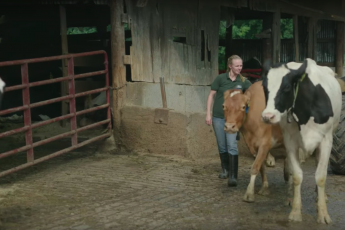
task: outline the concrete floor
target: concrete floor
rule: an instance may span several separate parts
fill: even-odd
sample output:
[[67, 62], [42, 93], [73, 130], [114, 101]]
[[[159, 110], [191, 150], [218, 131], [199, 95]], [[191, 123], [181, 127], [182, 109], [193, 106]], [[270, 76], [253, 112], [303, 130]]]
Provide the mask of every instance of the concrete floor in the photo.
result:
[[[198, 161], [192, 161], [176, 156], [161, 156], [136, 153], [121, 153], [95, 154], [95, 146], [91, 145], [2, 178], [0, 178], [0, 229], [9, 230], [58, 230], [67, 229], [80, 230], [93, 229], [97, 230], [112, 229], [267, 229], [345, 229], [344, 207], [345, 199], [345, 177], [329, 174], [326, 189], [329, 198], [328, 209], [334, 224], [327, 226], [316, 223], [315, 187], [314, 176], [315, 168], [314, 159], [308, 159], [304, 166], [304, 180], [302, 188], [303, 208], [303, 223], [288, 223], [290, 207], [285, 205], [287, 186], [283, 178], [282, 160], [276, 160], [276, 167], [267, 169], [269, 183], [271, 194], [267, 196], [255, 195], [256, 203], [244, 203], [242, 199], [249, 181], [249, 172], [253, 159], [240, 155], [239, 185], [235, 188], [228, 188], [225, 180], [218, 179], [219, 159], [217, 155]], [[259, 175], [256, 184], [256, 191], [260, 189], [261, 179]]]

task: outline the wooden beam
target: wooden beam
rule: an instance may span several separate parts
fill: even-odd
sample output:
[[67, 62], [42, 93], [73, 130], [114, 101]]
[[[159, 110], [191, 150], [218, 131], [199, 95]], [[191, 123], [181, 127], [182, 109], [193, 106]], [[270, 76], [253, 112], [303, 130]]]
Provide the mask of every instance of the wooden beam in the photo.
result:
[[298, 62], [299, 62], [299, 41], [298, 24], [298, 15], [294, 15], [293, 18], [293, 24], [294, 36], [295, 52], [295, 61]]
[[[60, 28], [61, 40], [62, 54], [68, 54], [67, 30], [66, 9], [64, 5], [59, 5], [60, 17]], [[61, 111], [62, 115], [66, 115], [68, 112], [68, 105], [65, 101], [61, 101]], [[68, 90], [67, 89], [67, 82], [61, 82], [61, 96], [63, 96], [67, 95]], [[62, 61], [62, 68], [63, 76], [67, 76], [68, 74], [67, 64], [67, 60], [65, 59], [63, 60]], [[66, 119], [65, 119], [60, 122], [60, 126], [65, 127], [66, 125]]]
[[308, 34], [307, 51], [307, 58], [312, 58], [313, 55], [312, 54], [313, 41], [312, 37], [313, 25], [313, 18], [309, 18], [308, 21]]
[[111, 27], [111, 65], [112, 75], [113, 97], [113, 112], [114, 136], [117, 147], [120, 148], [121, 144], [120, 132], [121, 124], [121, 116], [120, 112], [125, 103], [126, 91], [126, 69], [124, 64], [125, 46], [125, 36], [124, 25], [122, 22], [122, 18], [124, 6], [124, 0], [110, 0]]
[[[226, 64], [227, 65], [227, 62], [228, 58], [234, 53], [232, 53], [234, 49], [232, 47], [232, 40], [233, 42], [232, 35], [232, 31], [233, 25], [232, 25], [227, 28], [226, 29], [226, 33], [225, 37], [226, 35], [225, 42], [225, 62]], [[226, 68], [228, 67], [226, 66]]]
[[280, 11], [276, 11], [278, 12], [273, 13], [272, 34], [273, 41], [272, 39], [273, 47], [273, 51], [272, 58], [273, 63], [279, 63], [280, 61], [280, 50], [281, 38], [280, 21], [281, 17], [280, 16]]
[[338, 76], [339, 77], [343, 77], [343, 73], [344, 57], [344, 33], [344, 22], [337, 22], [336, 39], [336, 72]]
[[266, 60], [272, 60], [272, 38], [273, 40], [272, 32], [273, 18], [273, 14], [266, 14], [268, 15], [264, 18], [263, 19], [263, 31], [267, 31], [270, 30], [270, 37], [268, 38], [263, 38], [262, 41], [262, 53], [263, 51], [262, 60], [262, 65], [265, 61]]
[[345, 21], [345, 17], [344, 16], [340, 14], [338, 15], [323, 11], [307, 7], [284, 0], [280, 0], [279, 3], [279, 7], [282, 13], [286, 13], [296, 15], [308, 17], [316, 17], [320, 19], [332, 20], [337, 21]]
[[317, 28], [318, 18], [314, 18], [313, 34], [313, 58], [317, 64]]

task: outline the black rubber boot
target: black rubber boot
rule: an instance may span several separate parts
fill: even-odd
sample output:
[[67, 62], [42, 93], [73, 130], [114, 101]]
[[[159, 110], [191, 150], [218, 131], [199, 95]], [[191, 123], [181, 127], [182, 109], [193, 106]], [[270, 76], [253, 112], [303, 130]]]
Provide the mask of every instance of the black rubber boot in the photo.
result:
[[219, 156], [220, 156], [222, 171], [219, 175], [219, 178], [224, 179], [228, 178], [229, 174], [229, 163], [228, 165], [229, 159], [229, 154], [227, 153], [220, 153]]
[[229, 173], [228, 186], [231, 187], [236, 187], [237, 185], [238, 166], [238, 155], [231, 155], [230, 153], [229, 160]]

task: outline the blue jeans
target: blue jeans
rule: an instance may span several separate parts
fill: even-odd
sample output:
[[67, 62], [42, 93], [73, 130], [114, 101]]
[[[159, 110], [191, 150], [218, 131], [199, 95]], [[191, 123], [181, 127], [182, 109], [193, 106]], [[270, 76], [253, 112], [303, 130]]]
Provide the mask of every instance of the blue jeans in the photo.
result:
[[224, 131], [225, 119], [220, 118], [212, 117], [212, 124], [216, 137], [219, 153], [228, 153], [231, 155], [238, 155], [238, 150], [236, 137], [238, 133], [231, 134], [227, 133]]

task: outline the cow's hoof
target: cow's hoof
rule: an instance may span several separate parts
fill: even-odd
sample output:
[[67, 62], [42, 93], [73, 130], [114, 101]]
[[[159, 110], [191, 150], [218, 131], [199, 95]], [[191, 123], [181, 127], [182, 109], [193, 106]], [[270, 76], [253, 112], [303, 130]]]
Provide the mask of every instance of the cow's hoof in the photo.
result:
[[318, 215], [317, 222], [323, 224], [328, 224], [332, 223], [332, 221], [328, 213], [326, 212], [328, 211], [322, 211], [318, 213]]
[[243, 201], [251, 203], [253, 203], [255, 200], [254, 194], [252, 194], [246, 193], [243, 198]]
[[291, 211], [289, 217], [289, 221], [297, 222], [301, 222], [302, 220], [302, 216], [300, 211]]
[[269, 187], [263, 187], [259, 190], [258, 194], [261, 195], [265, 196], [270, 194], [270, 192], [268, 188]]
[[266, 165], [269, 167], [274, 167], [275, 165], [275, 159], [270, 153], [267, 157], [266, 161]]

